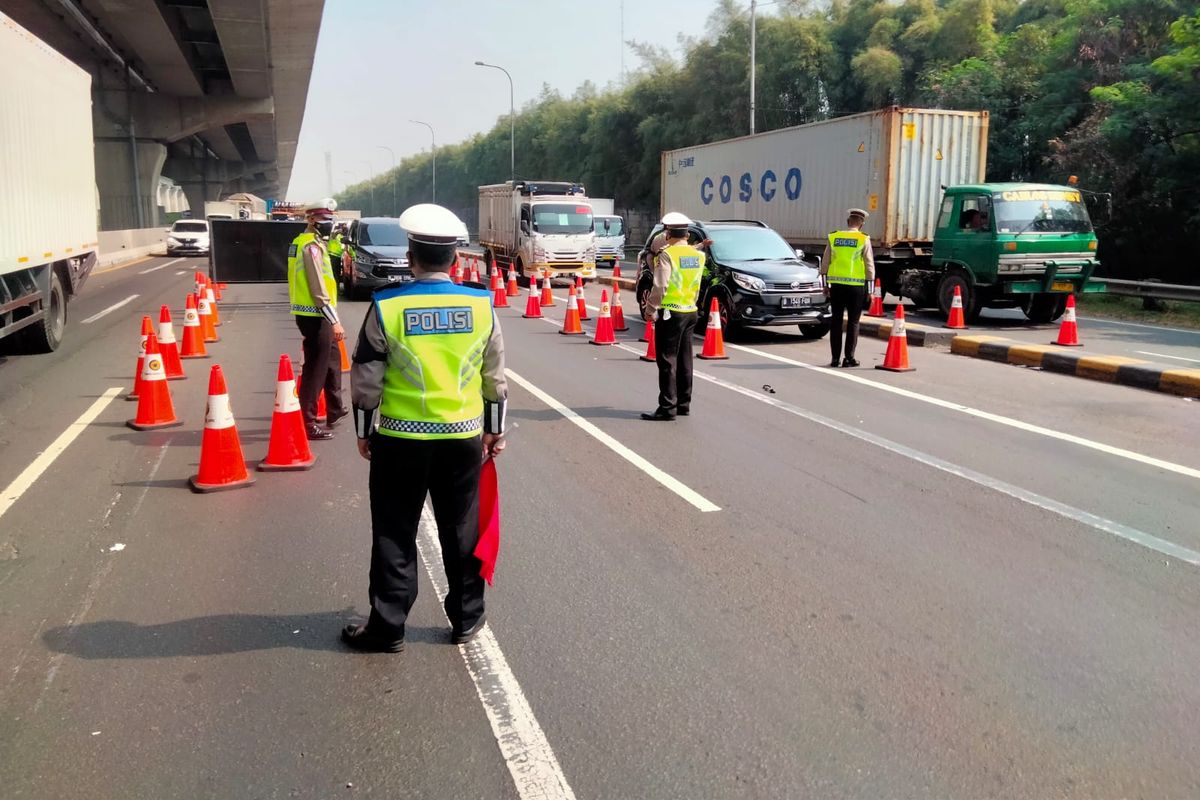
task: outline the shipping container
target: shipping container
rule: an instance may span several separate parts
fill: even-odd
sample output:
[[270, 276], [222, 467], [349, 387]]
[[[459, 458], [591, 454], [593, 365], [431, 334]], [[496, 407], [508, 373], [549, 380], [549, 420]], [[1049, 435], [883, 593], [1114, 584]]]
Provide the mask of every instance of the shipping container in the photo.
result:
[[795, 246], [821, 248], [829, 232], [845, 224], [847, 208], [860, 207], [871, 213], [864, 229], [880, 249], [932, 243], [943, 186], [982, 182], [985, 176], [988, 129], [988, 112], [892, 108], [662, 153], [662, 212], [679, 211], [699, 220], [752, 219], [767, 223]]

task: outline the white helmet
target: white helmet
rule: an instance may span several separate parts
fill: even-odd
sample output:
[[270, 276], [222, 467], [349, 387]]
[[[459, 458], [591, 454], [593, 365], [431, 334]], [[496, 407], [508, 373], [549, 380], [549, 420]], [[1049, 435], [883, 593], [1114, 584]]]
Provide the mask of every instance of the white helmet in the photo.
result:
[[414, 242], [439, 245], [454, 245], [466, 230], [464, 223], [450, 210], [439, 205], [426, 203], [412, 206], [404, 211], [399, 218], [399, 224], [407, 233], [410, 240]]
[[664, 227], [671, 228], [680, 228], [689, 226], [693, 223], [687, 216], [679, 212], [669, 212], [662, 218], [661, 222]]
[[335, 200], [331, 198], [326, 198], [307, 204], [304, 209], [306, 215], [313, 216], [332, 217], [337, 208], [337, 204]]

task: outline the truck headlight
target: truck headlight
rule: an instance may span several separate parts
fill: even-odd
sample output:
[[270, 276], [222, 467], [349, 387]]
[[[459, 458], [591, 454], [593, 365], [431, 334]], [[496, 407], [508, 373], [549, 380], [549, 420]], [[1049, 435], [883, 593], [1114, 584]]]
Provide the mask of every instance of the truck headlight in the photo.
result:
[[753, 276], [740, 273], [735, 271], [731, 273], [736, 284], [749, 291], [758, 292], [763, 292], [766, 288], [766, 284], [760, 278]]

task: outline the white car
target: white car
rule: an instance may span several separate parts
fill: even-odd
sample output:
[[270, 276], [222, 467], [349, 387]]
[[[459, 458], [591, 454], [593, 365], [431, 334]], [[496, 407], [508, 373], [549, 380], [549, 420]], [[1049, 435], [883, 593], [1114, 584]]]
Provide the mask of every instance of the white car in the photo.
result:
[[208, 222], [204, 220], [184, 219], [175, 222], [167, 232], [167, 252], [168, 256], [183, 255], [208, 255], [210, 247], [210, 232]]

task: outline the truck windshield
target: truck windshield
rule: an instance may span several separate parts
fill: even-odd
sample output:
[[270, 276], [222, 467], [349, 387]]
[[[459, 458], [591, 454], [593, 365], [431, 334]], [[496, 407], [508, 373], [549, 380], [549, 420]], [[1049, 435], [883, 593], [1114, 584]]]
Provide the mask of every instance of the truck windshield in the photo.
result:
[[773, 230], [766, 228], [713, 228], [708, 232], [712, 241], [711, 251], [715, 259], [725, 262], [736, 261], [795, 260], [796, 256], [794, 250]]
[[390, 246], [407, 246], [407, 233], [396, 223], [361, 223], [359, 229], [359, 243], [363, 245]]
[[622, 219], [619, 217], [595, 217], [595, 232], [597, 236], [606, 237], [615, 237], [623, 235]]
[[1079, 192], [1068, 190], [1032, 190], [997, 193], [993, 196], [997, 232], [1004, 234], [1015, 234], [1026, 231], [1044, 233], [1083, 233], [1092, 231], [1093, 227]]
[[533, 206], [534, 227], [537, 232], [543, 234], [579, 234], [591, 232], [593, 225], [593, 216], [590, 206], [567, 203], [540, 203]]
[[200, 221], [188, 222], [182, 221], [174, 222], [173, 229], [174, 232], [203, 233], [208, 231], [207, 223]]

